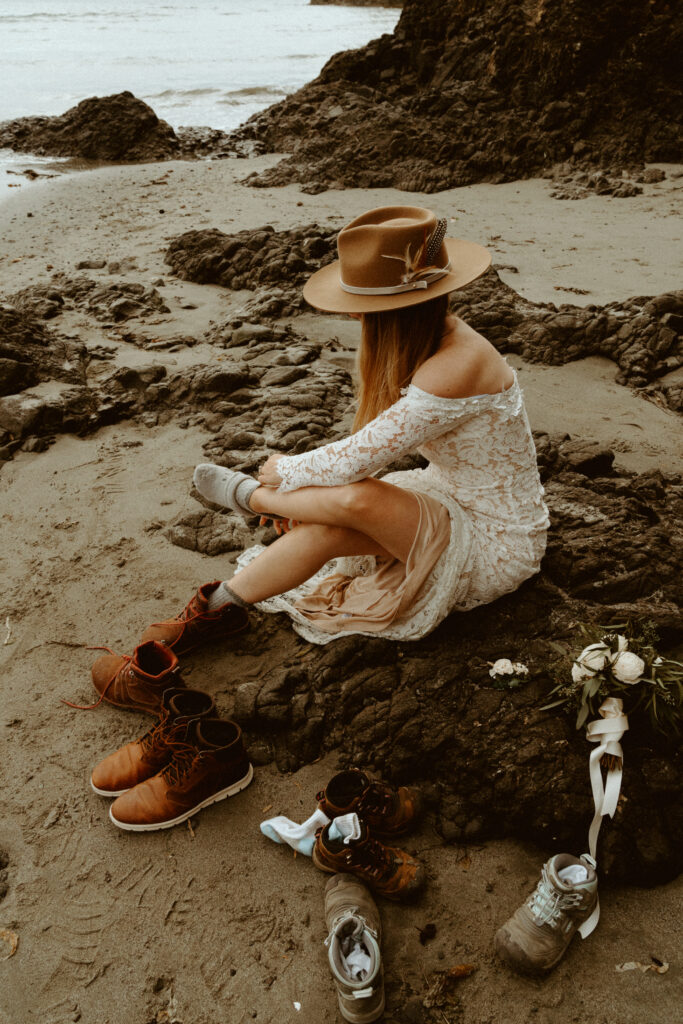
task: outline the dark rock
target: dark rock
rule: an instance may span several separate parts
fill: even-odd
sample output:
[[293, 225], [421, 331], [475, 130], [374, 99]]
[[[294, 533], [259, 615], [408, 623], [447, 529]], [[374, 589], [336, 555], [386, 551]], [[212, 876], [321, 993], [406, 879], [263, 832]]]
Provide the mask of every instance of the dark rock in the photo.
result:
[[165, 259], [179, 278], [200, 283], [219, 284], [232, 290], [251, 289], [266, 289], [267, 293], [244, 310], [244, 315], [253, 320], [255, 313], [272, 319], [282, 315], [286, 308], [290, 314], [304, 308], [305, 304], [301, 296], [301, 287], [312, 271], [336, 258], [336, 230], [312, 224], [303, 228], [277, 232], [270, 226], [229, 235], [215, 229], [188, 232], [173, 240], [167, 251]]
[[107, 97], [94, 97], [84, 100], [58, 117], [27, 117], [0, 123], [0, 146], [23, 152], [62, 157], [72, 156], [101, 161], [165, 160], [179, 155], [179, 145], [173, 129], [166, 123], [160, 120], [149, 106], [127, 91]]
[[0, 357], [0, 395], [13, 394], [26, 388], [37, 382], [37, 372], [35, 367], [29, 363]]
[[89, 269], [93, 270], [102, 269], [106, 266], [106, 260], [102, 259], [88, 259], [77, 262], [76, 266], [76, 270]]
[[[235, 144], [250, 142], [262, 151], [292, 154], [275, 167], [249, 177], [247, 184], [258, 187], [303, 182], [305, 192], [318, 192], [327, 187], [387, 187], [432, 192], [480, 181], [499, 182], [536, 174], [561, 161], [578, 161], [580, 165], [628, 166], [645, 161], [681, 161], [682, 93], [680, 54], [683, 29], [674, 6], [642, 0], [612, 0], [589, 12], [580, 0], [549, 0], [532, 11], [515, 0], [483, 5], [479, 0], [445, 3], [440, 0], [407, 0], [396, 30], [360, 49], [335, 55], [313, 82], [247, 122], [232, 135]], [[604, 186], [609, 194], [632, 195], [633, 184], [613, 187], [609, 178]]]
[[[103, 285], [85, 276], [72, 277], [62, 274], [54, 274], [49, 285], [32, 285], [10, 297], [17, 308], [43, 318], [56, 316], [66, 309], [80, 308], [101, 320], [118, 322], [135, 317], [144, 317], [170, 312], [160, 293], [154, 288], [131, 282], [120, 282]], [[46, 314], [46, 305], [52, 312]]]
[[176, 546], [213, 556], [242, 549], [250, 535], [249, 531], [243, 519], [208, 510], [181, 515], [163, 533]]
[[658, 183], [666, 179], [666, 174], [662, 169], [656, 168], [648, 168], [642, 173], [641, 180], [645, 183], [649, 184]]
[[45, 380], [55, 380], [75, 384], [84, 384], [87, 361], [86, 347], [80, 343], [58, 338], [44, 326], [32, 312], [30, 303], [23, 307], [19, 295], [15, 304], [0, 304], [0, 395], [12, 395]]

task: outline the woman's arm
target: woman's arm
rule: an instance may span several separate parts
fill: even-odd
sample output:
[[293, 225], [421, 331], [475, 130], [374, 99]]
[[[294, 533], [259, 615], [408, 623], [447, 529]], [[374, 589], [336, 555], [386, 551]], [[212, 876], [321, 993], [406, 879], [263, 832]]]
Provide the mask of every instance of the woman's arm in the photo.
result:
[[423, 443], [447, 431], [454, 419], [475, 412], [465, 404], [461, 408], [454, 402], [446, 417], [437, 402], [430, 402], [430, 396], [417, 389], [410, 389], [404, 396], [357, 432], [343, 439], [314, 450], [291, 456], [272, 456], [264, 466], [259, 478], [262, 484], [273, 486], [277, 484], [276, 476], [281, 479], [279, 491], [289, 491], [308, 486], [331, 486], [351, 483], [371, 475], [403, 455], [414, 451]]

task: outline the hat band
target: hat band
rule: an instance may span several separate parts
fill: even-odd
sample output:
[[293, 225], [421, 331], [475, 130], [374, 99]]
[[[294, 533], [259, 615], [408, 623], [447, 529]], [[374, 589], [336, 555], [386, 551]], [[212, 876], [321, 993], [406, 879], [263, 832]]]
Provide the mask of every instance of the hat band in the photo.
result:
[[450, 261], [444, 268], [434, 271], [417, 280], [393, 286], [373, 287], [359, 287], [346, 284], [340, 276], [339, 282], [342, 289], [350, 294], [363, 295], [388, 295], [427, 289], [429, 285], [443, 278], [451, 270]]

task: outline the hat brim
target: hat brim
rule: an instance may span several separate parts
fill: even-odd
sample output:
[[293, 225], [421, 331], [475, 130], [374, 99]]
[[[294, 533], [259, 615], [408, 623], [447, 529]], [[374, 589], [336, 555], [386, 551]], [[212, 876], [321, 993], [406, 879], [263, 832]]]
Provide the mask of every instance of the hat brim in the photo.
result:
[[329, 312], [350, 313], [378, 312], [420, 304], [464, 286], [482, 275], [491, 264], [491, 253], [481, 245], [460, 239], [446, 238], [445, 242], [452, 270], [425, 289], [388, 295], [359, 295], [346, 292], [341, 286], [338, 260], [322, 268], [311, 276], [303, 288], [303, 296], [308, 303], [318, 309]]

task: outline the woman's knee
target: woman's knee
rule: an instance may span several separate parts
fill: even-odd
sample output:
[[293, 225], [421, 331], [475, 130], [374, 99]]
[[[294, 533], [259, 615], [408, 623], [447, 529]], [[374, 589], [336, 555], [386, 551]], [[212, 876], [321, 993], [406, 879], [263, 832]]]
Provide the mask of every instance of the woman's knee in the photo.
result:
[[336, 488], [334, 499], [340, 514], [340, 520], [356, 523], [360, 520], [362, 522], [369, 516], [376, 514], [379, 501], [383, 498], [380, 482], [372, 478], [369, 478]]

